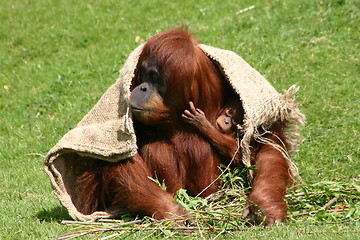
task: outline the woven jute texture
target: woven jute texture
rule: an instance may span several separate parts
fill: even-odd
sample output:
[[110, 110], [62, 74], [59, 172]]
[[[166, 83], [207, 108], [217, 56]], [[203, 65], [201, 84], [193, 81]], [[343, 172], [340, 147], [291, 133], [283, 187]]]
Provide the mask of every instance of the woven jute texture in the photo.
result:
[[[137, 153], [136, 138], [133, 127], [131, 115], [128, 108], [130, 93], [130, 86], [142, 47], [141, 45], [131, 53], [120, 72], [119, 78], [102, 96], [93, 108], [84, 117], [76, 127], [64, 135], [61, 139], [48, 153], [45, 158], [44, 167], [50, 178], [54, 192], [73, 219], [84, 221], [93, 221], [100, 218], [112, 218], [115, 214], [102, 211], [95, 212], [89, 215], [85, 215], [78, 211], [75, 201], [78, 195], [79, 187], [76, 179], [85, 171], [90, 168], [95, 162], [100, 160], [112, 162], [117, 162], [133, 156]], [[282, 94], [278, 93], [265, 78], [248, 64], [239, 56], [232, 52], [200, 44], [199, 46], [204, 52], [221, 70], [226, 80], [230, 83], [242, 102], [245, 111], [244, 122], [240, 129], [242, 137], [240, 144], [243, 155], [243, 162], [246, 166], [250, 166], [250, 153], [251, 149], [250, 142], [254, 140], [263, 143], [274, 144], [263, 137], [263, 132], [277, 122], [281, 122], [285, 127], [285, 131], [290, 139], [295, 139], [298, 134], [298, 127], [304, 123], [304, 116], [299, 110], [294, 96], [298, 88], [294, 85]], [[291, 167], [291, 174], [295, 177], [298, 173], [287, 152], [283, 151], [281, 146], [276, 146], [288, 160]], [[296, 149], [295, 142], [290, 142], [292, 150]], [[263, 129], [260, 133], [259, 129]]]

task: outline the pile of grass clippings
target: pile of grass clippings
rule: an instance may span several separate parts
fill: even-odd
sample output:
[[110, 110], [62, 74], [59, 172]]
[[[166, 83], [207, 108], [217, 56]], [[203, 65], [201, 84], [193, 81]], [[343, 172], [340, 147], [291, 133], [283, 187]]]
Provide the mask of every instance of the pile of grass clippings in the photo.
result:
[[[192, 218], [184, 222], [183, 218], [169, 220], [157, 221], [149, 217], [138, 219], [125, 215], [119, 220], [101, 220], [97, 222], [89, 222], [64, 221], [61, 223], [77, 227], [78, 230], [55, 238], [56, 239], [65, 239], [76, 238], [85, 235], [93, 235], [100, 239], [109, 239], [121, 236], [121, 238], [133, 238], [139, 235], [143, 238], [166, 238], [173, 237], [190, 238], [193, 236], [204, 238], [209, 234], [215, 239], [222, 234], [251, 230], [254, 226], [249, 219], [242, 219], [242, 213], [245, 207], [246, 199], [246, 194], [251, 189], [244, 187], [247, 183], [243, 180], [244, 172], [248, 169], [238, 168], [228, 171], [226, 167], [221, 177], [224, 182], [223, 186], [219, 191], [205, 199], [198, 197], [192, 197], [187, 194], [186, 190], [180, 189], [174, 198], [176, 202], [186, 208], [191, 214]], [[356, 181], [350, 183], [340, 182], [332, 182], [328, 181], [311, 184], [300, 184], [290, 189], [285, 197], [288, 207], [289, 216], [285, 223], [289, 224], [329, 224], [360, 220], [360, 184]]]

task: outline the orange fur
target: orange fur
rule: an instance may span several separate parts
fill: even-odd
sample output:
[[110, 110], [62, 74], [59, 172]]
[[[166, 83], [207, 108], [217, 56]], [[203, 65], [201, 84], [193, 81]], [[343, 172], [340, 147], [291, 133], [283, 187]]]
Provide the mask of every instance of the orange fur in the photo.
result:
[[[288, 163], [286, 159], [279, 150], [268, 144], [263, 145], [259, 144], [256, 149], [258, 150], [254, 154], [253, 165], [255, 165], [259, 168], [254, 172], [254, 180], [252, 186], [252, 190], [249, 195], [249, 202], [251, 206], [250, 208], [254, 215], [253, 218], [257, 223], [264, 221], [267, 226], [271, 225], [275, 222], [282, 222], [287, 215], [287, 206], [283, 199], [287, 186], [295, 184], [294, 183], [291, 177]], [[280, 146], [286, 145], [283, 147], [286, 148], [287, 143], [280, 126], [275, 126], [272, 131], [264, 136]], [[259, 210], [263, 212], [257, 217], [255, 213]]]
[[[187, 212], [173, 201], [173, 194], [180, 188], [186, 189], [190, 195], [194, 196], [200, 193], [203, 198], [216, 191], [221, 183], [219, 180], [207, 188], [217, 177], [220, 172], [218, 167], [224, 156], [228, 158], [233, 155], [237, 147], [233, 136], [221, 136], [209, 127], [205, 135], [184, 122], [181, 116], [190, 101], [203, 110], [210, 126], [214, 126], [219, 113], [227, 101], [227, 96], [233, 95], [231, 88], [224, 80], [220, 72], [197, 45], [197, 41], [186, 31], [179, 29], [175, 29], [156, 35], [148, 40], [143, 49], [131, 88], [133, 92], [143, 81], [140, 70], [146, 60], [145, 67], [158, 69], [162, 83], [166, 88], [149, 101], [143, 104], [135, 99], [137, 106], [145, 106], [146, 109], [135, 108], [134, 127], [137, 138], [138, 154], [134, 157], [115, 163], [110, 163], [99, 161], [97, 166], [85, 172], [78, 180], [82, 188], [77, 204], [83, 213], [89, 214], [97, 210], [104, 210], [109, 212], [153, 216], [157, 219], [172, 218], [176, 215], [187, 217]], [[286, 215], [286, 206], [282, 198], [285, 191], [286, 185], [290, 183], [289, 168], [285, 158], [273, 147], [266, 145], [255, 146], [256, 151], [254, 162], [259, 168], [256, 172], [252, 191], [249, 196], [249, 200], [264, 211], [268, 223], [282, 220]], [[167, 186], [166, 192], [147, 177], [157, 178]], [[285, 142], [280, 129], [273, 130]], [[158, 82], [153, 85], [158, 89], [162, 89]], [[146, 114], [151, 117], [151, 121], [146, 121]], [[162, 116], [157, 117], [157, 113]]]

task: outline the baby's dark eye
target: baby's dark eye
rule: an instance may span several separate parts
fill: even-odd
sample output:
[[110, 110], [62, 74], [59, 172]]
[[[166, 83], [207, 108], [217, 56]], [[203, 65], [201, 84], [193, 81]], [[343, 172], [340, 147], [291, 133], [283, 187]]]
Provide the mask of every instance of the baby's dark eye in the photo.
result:
[[230, 109], [227, 109], [225, 113], [228, 117], [232, 117], [234, 114], [234, 110], [232, 108], [228, 108]]

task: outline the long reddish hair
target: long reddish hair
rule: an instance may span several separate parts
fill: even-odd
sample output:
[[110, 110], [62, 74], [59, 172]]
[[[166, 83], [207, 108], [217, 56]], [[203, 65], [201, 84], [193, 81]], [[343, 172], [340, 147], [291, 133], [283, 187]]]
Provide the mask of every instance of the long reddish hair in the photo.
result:
[[[159, 187], [145, 176], [158, 177], [160, 182], [165, 181], [168, 192], [160, 192], [163, 198], [172, 200], [172, 195], [180, 188], [186, 188], [189, 194], [194, 196], [206, 189], [200, 196], [206, 196], [216, 191], [219, 181], [207, 188], [207, 186], [215, 180], [219, 171], [218, 166], [220, 161], [218, 153], [213, 150], [209, 142], [191, 126], [182, 120], [181, 115], [188, 106], [189, 100], [205, 112], [207, 119], [214, 124], [219, 112], [223, 108], [225, 96], [228, 92], [228, 85], [224, 80], [219, 70], [200, 48], [197, 41], [188, 31], [178, 28], [158, 34], [150, 38], [144, 46], [140, 56], [130, 90], [134, 89], [141, 84], [141, 69], [143, 62], [150, 61], [158, 66], [165, 83], [165, 90], [161, 94], [163, 102], [172, 114], [171, 123], [152, 126], [145, 125], [135, 119], [134, 124], [138, 148], [138, 155], [115, 164], [107, 163], [99, 163], [98, 167], [85, 172], [79, 179], [79, 184], [83, 186], [79, 199], [79, 205], [84, 213], [91, 213], [97, 209], [103, 209], [107, 210], [124, 208], [131, 213], [142, 213], [150, 215], [157, 211], [168, 211], [165, 204], [156, 205], [160, 198], [157, 194], [155, 199], [141, 198], [141, 194], [148, 191], [158, 193]], [[143, 206], [137, 208], [137, 204]]]

